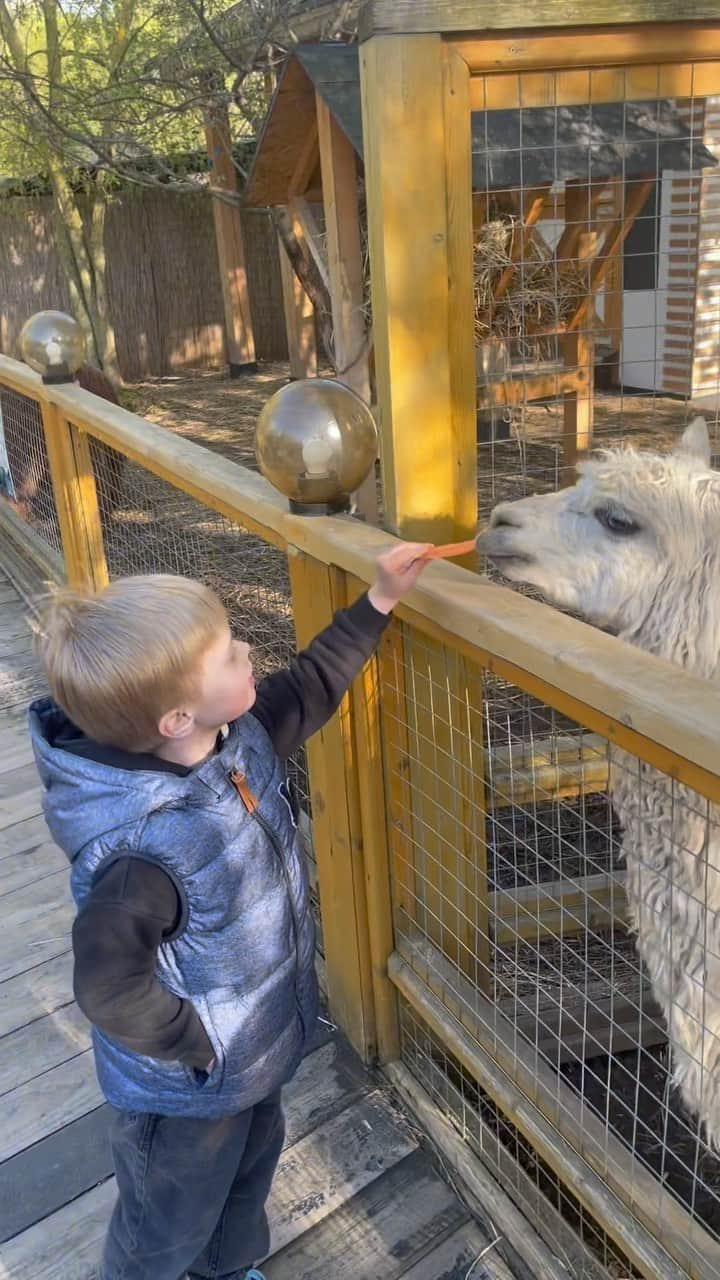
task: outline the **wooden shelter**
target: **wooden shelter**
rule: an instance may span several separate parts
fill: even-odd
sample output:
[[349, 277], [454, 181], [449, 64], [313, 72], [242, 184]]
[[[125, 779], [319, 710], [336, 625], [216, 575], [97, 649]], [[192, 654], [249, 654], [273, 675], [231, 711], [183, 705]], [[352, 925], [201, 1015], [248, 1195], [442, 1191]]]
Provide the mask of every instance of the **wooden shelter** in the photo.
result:
[[[563, 396], [565, 407], [564, 465], [569, 469], [591, 442], [596, 341], [617, 356], [622, 319], [622, 293], [617, 281], [623, 246], [663, 172], [698, 173], [716, 163], [703, 141], [702, 118], [694, 116], [689, 125], [675, 99], [658, 95], [654, 100], [582, 101], [582, 90], [567, 102], [531, 100], [507, 106], [478, 80], [470, 103], [469, 126], [456, 162], [471, 170], [473, 235], [476, 240], [487, 220], [504, 217], [510, 236], [509, 263], [494, 281], [491, 295], [475, 323], [488, 335], [475, 357], [478, 411], [494, 413], [536, 400]], [[288, 206], [296, 234], [322, 274], [332, 300], [337, 367], [342, 369], [351, 361], [347, 379], [366, 395], [373, 332], [365, 333], [363, 283], [365, 227], [358, 229], [358, 176], [364, 181], [368, 147], [363, 135], [361, 49], [330, 43], [299, 46], [286, 66], [260, 138], [245, 197], [250, 205]], [[533, 249], [547, 252], [541, 225], [552, 220], [562, 226], [548, 268], [554, 292], [572, 296], [563, 314], [534, 316], [531, 301], [522, 320], [522, 339], [535, 341], [535, 360], [513, 361], [507, 353], [508, 343], [494, 332], [495, 315]], [[297, 283], [286, 277], [286, 310], [294, 377], [316, 370], [311, 310]], [[446, 442], [456, 493], [444, 506], [460, 503], [446, 530], [467, 535], [477, 518], [471, 494], [474, 451], [469, 425], [461, 458], [455, 433]], [[418, 149], [428, 151], [422, 184], [431, 182], [430, 150], [438, 115], [416, 131]], [[391, 420], [383, 419], [387, 481], [394, 471]], [[415, 211], [407, 210], [406, 234], [412, 235], [426, 194], [421, 184], [416, 190]], [[398, 529], [407, 527], [402, 512], [407, 500], [401, 497], [390, 522]], [[323, 233], [315, 206], [323, 205], [327, 253], [319, 248]], [[418, 301], [418, 316], [432, 308], [430, 296]], [[471, 254], [465, 264], [466, 284], [472, 279]], [[415, 455], [419, 433], [413, 429], [411, 448]], [[428, 446], [433, 474], [435, 445]], [[389, 510], [393, 511], [393, 483], [391, 478]], [[427, 495], [419, 501], [430, 515]], [[341, 167], [329, 158], [341, 154]], [[416, 465], [412, 490], [418, 491]]]

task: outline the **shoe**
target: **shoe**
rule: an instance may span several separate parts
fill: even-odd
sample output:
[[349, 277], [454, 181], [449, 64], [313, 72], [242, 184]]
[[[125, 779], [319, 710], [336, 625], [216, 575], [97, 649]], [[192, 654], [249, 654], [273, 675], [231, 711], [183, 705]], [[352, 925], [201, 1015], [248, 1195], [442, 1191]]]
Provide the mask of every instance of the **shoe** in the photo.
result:
[[246, 1272], [245, 1280], [265, 1280], [265, 1278], [261, 1272], [255, 1269]]

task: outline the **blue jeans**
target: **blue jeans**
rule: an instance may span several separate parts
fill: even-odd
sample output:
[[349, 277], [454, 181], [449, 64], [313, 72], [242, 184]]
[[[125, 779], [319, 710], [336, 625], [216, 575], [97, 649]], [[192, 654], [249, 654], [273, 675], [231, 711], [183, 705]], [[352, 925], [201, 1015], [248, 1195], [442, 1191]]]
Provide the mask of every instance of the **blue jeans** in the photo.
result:
[[213, 1120], [118, 1112], [111, 1140], [119, 1194], [107, 1235], [100, 1275], [103, 1280], [183, 1280], [187, 1272], [193, 1280], [243, 1280], [247, 1269], [269, 1252], [269, 1230], [265, 1206], [284, 1141], [284, 1121], [279, 1092], [247, 1111]]

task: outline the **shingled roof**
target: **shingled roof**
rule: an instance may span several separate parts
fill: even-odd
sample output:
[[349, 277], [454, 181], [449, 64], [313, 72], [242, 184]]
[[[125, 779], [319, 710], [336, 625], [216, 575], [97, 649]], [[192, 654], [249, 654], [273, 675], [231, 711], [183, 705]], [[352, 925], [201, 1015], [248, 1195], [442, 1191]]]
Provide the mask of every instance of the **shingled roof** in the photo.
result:
[[[717, 162], [671, 100], [476, 112], [472, 113], [473, 188], [480, 191], [536, 186], [571, 179], [640, 178], [669, 169], [686, 172], [714, 166]], [[358, 46], [333, 43], [299, 45], [286, 67], [259, 141], [246, 192], [246, 203], [256, 206], [286, 203], [291, 178], [301, 150], [314, 126], [315, 92], [319, 92], [362, 160], [363, 146]]]

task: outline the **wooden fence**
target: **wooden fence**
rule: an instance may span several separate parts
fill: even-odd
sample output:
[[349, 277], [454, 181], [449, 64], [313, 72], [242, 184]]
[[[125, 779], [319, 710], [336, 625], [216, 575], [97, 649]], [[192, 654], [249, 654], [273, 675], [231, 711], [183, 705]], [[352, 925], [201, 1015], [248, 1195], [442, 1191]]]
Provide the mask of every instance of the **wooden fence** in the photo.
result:
[[[175, 373], [194, 367], [215, 368], [224, 363], [224, 313], [210, 198], [199, 195], [180, 196], [161, 190], [128, 191], [112, 200], [107, 216], [106, 243], [110, 313], [116, 329], [119, 362], [122, 374], [128, 382]], [[45, 308], [70, 309], [70, 299], [54, 243], [52, 204], [49, 196], [7, 198], [0, 201], [0, 351], [14, 357], [21, 324], [35, 311]], [[268, 214], [258, 211], [243, 215], [250, 295], [258, 358], [267, 361], [288, 359], [277, 239]]]
[[[705, 1209], [715, 1186], [711, 1152], [695, 1163], [692, 1188], [679, 1195], [671, 1180], [672, 1135], [662, 1134], [663, 1176], [637, 1136], [647, 1122], [637, 1108], [630, 1138], [612, 1110], [622, 1091], [592, 1094], [599, 1057], [632, 1048], [645, 1053], [665, 1037], [662, 1020], [648, 999], [623, 916], [623, 881], [605, 788], [610, 745], [624, 748], [645, 786], [650, 768], [668, 779], [678, 806], [692, 794], [720, 803], [720, 692], [705, 682], [455, 566], [434, 565], [402, 605], [382, 646], [329, 725], [308, 744], [304, 804], [316, 861], [326, 982], [331, 1013], [364, 1057], [391, 1066], [392, 1078], [446, 1140], [457, 1164], [457, 1142], [442, 1116], [451, 1117], [477, 1154], [476, 1171], [488, 1165], [530, 1217], [571, 1276], [643, 1275], [658, 1280], [711, 1280], [720, 1273], [720, 1239]], [[67, 579], [97, 588], [117, 573], [175, 567], [213, 583], [228, 604], [232, 619], [271, 666], [308, 640], [372, 580], [376, 556], [390, 535], [348, 518], [301, 519], [259, 476], [77, 388], [46, 387], [27, 367], [0, 356], [0, 405], [20, 396], [52, 478], [52, 498], [35, 521], [32, 544], [58, 529]], [[23, 525], [17, 512], [0, 502], [0, 523], [6, 531]]]

